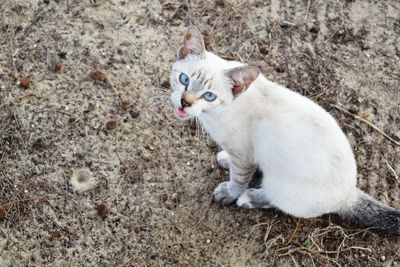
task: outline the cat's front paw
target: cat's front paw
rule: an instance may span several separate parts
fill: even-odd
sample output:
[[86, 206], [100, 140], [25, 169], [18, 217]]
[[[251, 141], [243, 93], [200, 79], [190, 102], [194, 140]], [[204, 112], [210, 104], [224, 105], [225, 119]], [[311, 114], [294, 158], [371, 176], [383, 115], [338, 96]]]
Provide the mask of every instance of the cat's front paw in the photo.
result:
[[233, 192], [234, 191], [230, 189], [229, 186], [230, 181], [227, 181], [220, 183], [215, 189], [213, 194], [214, 200], [217, 203], [221, 205], [227, 205], [233, 202], [238, 198], [240, 194]]
[[224, 151], [220, 151], [217, 155], [217, 160], [220, 166], [225, 169], [229, 169], [230, 165], [230, 156], [228, 152]]

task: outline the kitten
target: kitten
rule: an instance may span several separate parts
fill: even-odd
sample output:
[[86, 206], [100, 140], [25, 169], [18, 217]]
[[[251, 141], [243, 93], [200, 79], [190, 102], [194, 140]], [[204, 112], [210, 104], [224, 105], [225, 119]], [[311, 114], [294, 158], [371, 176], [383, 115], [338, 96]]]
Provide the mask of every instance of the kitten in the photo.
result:
[[[392, 234], [400, 234], [400, 211], [379, 202], [356, 187], [356, 164], [352, 150], [346, 137], [333, 117], [321, 107], [302, 95], [269, 81], [259, 72], [258, 68], [235, 61], [227, 61], [206, 50], [201, 34], [195, 26], [189, 26], [177, 53], [178, 60], [173, 64], [170, 80], [173, 91], [171, 98], [176, 116], [183, 120], [196, 117], [217, 144], [223, 149], [216, 157], [222, 167], [229, 169], [229, 181], [222, 182], [214, 190], [214, 200], [224, 206], [235, 201], [240, 208], [264, 208], [273, 207], [291, 215], [302, 218], [311, 218], [329, 213], [335, 213], [360, 225], [379, 229]], [[263, 173], [261, 188], [248, 188], [249, 181], [258, 167]]]

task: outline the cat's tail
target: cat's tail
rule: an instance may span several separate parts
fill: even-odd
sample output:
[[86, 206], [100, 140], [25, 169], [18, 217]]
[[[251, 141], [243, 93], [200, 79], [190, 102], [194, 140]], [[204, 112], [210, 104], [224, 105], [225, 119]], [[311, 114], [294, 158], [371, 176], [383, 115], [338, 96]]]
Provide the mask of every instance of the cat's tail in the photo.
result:
[[400, 210], [393, 208], [383, 204], [367, 194], [358, 189], [358, 194], [356, 200], [348, 207], [344, 209], [337, 212], [341, 218], [349, 220], [357, 225], [365, 227], [369, 227], [385, 232], [389, 234], [400, 235]]

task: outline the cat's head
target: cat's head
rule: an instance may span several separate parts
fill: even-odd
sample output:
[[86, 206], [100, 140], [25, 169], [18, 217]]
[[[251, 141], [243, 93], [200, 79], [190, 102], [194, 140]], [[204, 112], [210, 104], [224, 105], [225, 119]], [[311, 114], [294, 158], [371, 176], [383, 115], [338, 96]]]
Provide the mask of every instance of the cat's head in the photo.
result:
[[177, 52], [177, 61], [173, 64], [170, 78], [170, 82], [173, 92], [171, 96], [171, 100], [174, 106], [174, 112], [177, 117], [181, 119], [187, 119], [200, 116], [204, 112], [212, 112], [213, 109], [221, 105], [228, 105], [256, 79], [259, 74], [258, 68], [250, 66], [246, 66], [239, 62], [225, 60], [212, 53], [205, 50], [204, 42], [201, 34], [195, 26], [189, 26], [184, 36], [182, 43]]

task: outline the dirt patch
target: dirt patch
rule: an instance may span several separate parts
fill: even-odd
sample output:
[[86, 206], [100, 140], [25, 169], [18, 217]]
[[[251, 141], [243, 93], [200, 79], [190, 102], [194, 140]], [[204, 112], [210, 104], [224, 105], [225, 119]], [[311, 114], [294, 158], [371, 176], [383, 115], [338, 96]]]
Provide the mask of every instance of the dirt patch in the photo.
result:
[[[215, 160], [216, 146], [199, 128], [176, 121], [173, 117], [169, 102], [168, 74], [181, 36], [189, 23], [195, 23], [204, 34], [207, 48], [225, 57], [244, 61], [258, 66], [269, 79], [285, 85], [315, 100], [335, 116], [349, 137], [358, 161], [360, 187], [382, 201], [399, 208], [400, 147], [365, 123], [335, 107], [340, 107], [371, 122], [391, 137], [400, 130], [400, 5], [397, 1], [249, 1], [242, 3], [231, 1], [164, 1], [147, 3], [143, 1], [51, 1], [0, 1], [0, 233], [0, 265], [143, 266], [177, 265], [182, 266], [222, 266], [295, 265], [400, 266], [400, 240], [358, 229], [328, 216], [311, 220], [298, 220], [274, 210], [242, 210], [235, 207], [220, 208], [210, 202], [213, 188], [227, 177], [227, 173], [218, 167]], [[84, 192], [75, 191], [70, 179], [80, 170], [89, 173], [96, 183]]]

